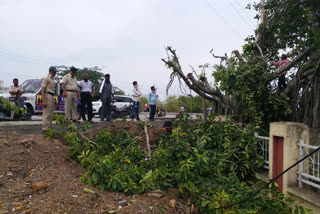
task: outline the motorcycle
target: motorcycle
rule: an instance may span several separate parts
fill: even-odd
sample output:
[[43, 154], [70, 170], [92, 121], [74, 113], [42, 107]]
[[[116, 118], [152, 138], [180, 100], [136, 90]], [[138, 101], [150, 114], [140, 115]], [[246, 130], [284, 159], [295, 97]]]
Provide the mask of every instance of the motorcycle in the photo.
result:
[[127, 106], [127, 105], [124, 106], [119, 108], [114, 105], [111, 105], [111, 110], [110, 112], [111, 118], [116, 119], [116, 118], [120, 118], [130, 116], [132, 106], [131, 105]]
[[184, 107], [180, 107], [180, 108], [177, 114], [176, 113], [176, 118], [180, 118], [185, 112], [185, 111]]
[[10, 96], [9, 101], [15, 103], [16, 106], [23, 110], [24, 111], [14, 112], [13, 117], [11, 117], [11, 111], [9, 111], [2, 106], [0, 102], [0, 120], [12, 121], [15, 120], [31, 120], [32, 115], [31, 114], [30, 110], [27, 107], [24, 101], [20, 96], [16, 95], [16, 97], [11, 97]]
[[165, 117], [166, 115], [165, 109], [161, 106], [159, 107], [157, 107], [157, 117]]

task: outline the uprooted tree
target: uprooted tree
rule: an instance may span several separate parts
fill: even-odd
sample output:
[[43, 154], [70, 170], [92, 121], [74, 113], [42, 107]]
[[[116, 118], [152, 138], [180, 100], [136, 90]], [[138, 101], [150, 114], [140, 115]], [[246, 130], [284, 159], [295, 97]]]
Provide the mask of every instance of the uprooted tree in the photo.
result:
[[[216, 106], [218, 113], [229, 115], [240, 115], [246, 120], [259, 125], [268, 124], [269, 122], [282, 120], [302, 122], [312, 127], [320, 127], [320, 47], [320, 2], [316, 0], [271, 0], [264, 2], [263, 0], [259, 3], [252, 6], [260, 13], [255, 17], [262, 20], [254, 36], [247, 37], [241, 54], [236, 50], [232, 52], [230, 57], [226, 55], [221, 57], [214, 55], [212, 50], [210, 51], [213, 57], [221, 59], [220, 65], [213, 65], [214, 84], [210, 86], [204, 74], [197, 75], [194, 69], [189, 73], [185, 75], [180, 65], [179, 59], [174, 49], [167, 47], [168, 57], [162, 60], [172, 71], [171, 78], [172, 82], [175, 76], [184, 81], [188, 87], [205, 99], [211, 100]], [[280, 70], [270, 65], [270, 61], [277, 60], [280, 53], [287, 53], [290, 63], [284, 68]], [[291, 75], [286, 74], [288, 83], [286, 89], [282, 91], [278, 90], [276, 78], [285, 70], [290, 70]]]

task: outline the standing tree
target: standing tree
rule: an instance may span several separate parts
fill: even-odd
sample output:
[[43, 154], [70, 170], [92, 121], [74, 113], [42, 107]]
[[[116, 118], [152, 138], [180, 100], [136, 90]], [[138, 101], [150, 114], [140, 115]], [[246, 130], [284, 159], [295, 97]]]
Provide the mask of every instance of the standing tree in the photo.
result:
[[[256, 32], [256, 37], [248, 36], [241, 55], [238, 51], [233, 51], [230, 57], [219, 57], [225, 64], [214, 65], [212, 74], [215, 80], [214, 85], [210, 85], [205, 76], [196, 74], [196, 78], [192, 73], [185, 75], [181, 68], [180, 63], [175, 51], [171, 47], [167, 48], [168, 57], [162, 60], [173, 71], [171, 75], [172, 81], [175, 76], [181, 79], [194, 91], [201, 96], [216, 103], [221, 114], [223, 109], [225, 114], [241, 114], [245, 119], [258, 125], [268, 126], [268, 122], [286, 120], [303, 122], [313, 127], [320, 127], [320, 99], [319, 95], [320, 87], [320, 47], [320, 3], [316, 0], [270, 0], [265, 2], [263, 1], [253, 6], [256, 10], [262, 12], [255, 17], [262, 20]], [[281, 52], [289, 52], [290, 63], [280, 70], [270, 66], [270, 60], [276, 60]], [[283, 91], [279, 91], [275, 80], [282, 72], [288, 70], [293, 73], [288, 79], [288, 87]], [[211, 52], [214, 58], [216, 56]]]

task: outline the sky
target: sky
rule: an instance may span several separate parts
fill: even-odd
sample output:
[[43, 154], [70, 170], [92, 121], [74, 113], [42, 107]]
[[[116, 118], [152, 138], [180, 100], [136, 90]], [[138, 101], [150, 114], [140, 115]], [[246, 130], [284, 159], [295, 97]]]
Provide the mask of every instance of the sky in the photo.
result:
[[[21, 84], [25, 79], [44, 77], [48, 72], [48, 68], [52, 65], [59, 65], [74, 66], [79, 68], [99, 66], [103, 73], [110, 73], [112, 84], [124, 90], [126, 94], [131, 94], [133, 81], [137, 80], [144, 95], [150, 92], [150, 86], [155, 85], [161, 100], [166, 100], [166, 89], [171, 71], [167, 69], [161, 59], [167, 56], [165, 47], [170, 46], [176, 50], [185, 75], [191, 71], [190, 65], [197, 69], [199, 65], [207, 63], [213, 64], [221, 62], [212, 57], [209, 50], [213, 49], [216, 55], [230, 54], [233, 49], [241, 50], [244, 40], [248, 35], [252, 35], [257, 25], [257, 20], [253, 19], [257, 11], [244, 9], [249, 3], [254, 4], [253, 0], [53, 0], [0, 0], [0, 80], [4, 81], [5, 86], [11, 85], [13, 78], [18, 78]], [[169, 95], [185, 95], [179, 89], [177, 78], [169, 91]], [[208, 68], [205, 72], [209, 78], [214, 68]]]

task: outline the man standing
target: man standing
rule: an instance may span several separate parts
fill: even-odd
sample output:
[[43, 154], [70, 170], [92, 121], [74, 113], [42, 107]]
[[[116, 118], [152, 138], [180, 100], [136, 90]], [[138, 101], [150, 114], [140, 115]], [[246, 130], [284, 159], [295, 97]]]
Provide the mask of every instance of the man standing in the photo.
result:
[[99, 92], [101, 101], [102, 101], [102, 105], [101, 116], [100, 114], [101, 121], [104, 121], [105, 116], [106, 117], [106, 121], [111, 121], [110, 114], [111, 101], [114, 100], [114, 89], [110, 81], [110, 75], [106, 73], [105, 78], [101, 85]]
[[52, 128], [52, 120], [54, 112], [55, 104], [55, 100], [56, 84], [54, 80], [54, 76], [55, 76], [57, 71], [56, 67], [52, 66], [49, 69], [49, 74], [45, 77], [42, 80], [41, 97], [42, 95], [43, 116], [42, 121], [43, 119], [43, 125], [42, 129], [44, 134], [50, 128]]
[[82, 74], [83, 80], [79, 82], [78, 87], [79, 85], [80, 91], [81, 110], [81, 114], [83, 121], [86, 121], [85, 112], [85, 106], [87, 103], [88, 118], [88, 122], [92, 123], [92, 98], [94, 95], [95, 90], [94, 87], [93, 83], [89, 80], [88, 79], [88, 74], [86, 73]]
[[131, 111], [131, 116], [130, 114], [131, 120], [133, 120], [135, 116], [134, 114], [136, 113], [136, 117], [137, 121], [141, 120], [139, 118], [140, 102], [140, 98], [142, 94], [141, 93], [139, 88], [138, 87], [137, 81], [134, 81], [133, 84], [134, 88], [133, 89], [132, 99], [133, 97], [133, 103]]
[[156, 110], [156, 105], [157, 99], [160, 97], [156, 94], [156, 90], [154, 86], [151, 86], [151, 91], [148, 95], [148, 101], [150, 109], [150, 114], [149, 118], [152, 122], [154, 119], [154, 118]]
[[[285, 67], [289, 64], [289, 61], [287, 59], [287, 55], [283, 54], [282, 55], [280, 60], [276, 62], [272, 61], [270, 62], [271, 64], [276, 66], [279, 67], [279, 71], [280, 70]], [[285, 81], [285, 76], [287, 72], [287, 70], [284, 71], [280, 74], [279, 75], [278, 82], [279, 90], [282, 91], [287, 87], [287, 85]]]
[[77, 120], [77, 97], [81, 98], [80, 97], [80, 92], [78, 91], [77, 80], [75, 76], [77, 71], [77, 70], [73, 65], [70, 69], [70, 73], [64, 76], [62, 82], [63, 94], [65, 102], [65, 113], [66, 119], [75, 122], [79, 123], [80, 121]]
[[19, 96], [23, 94], [23, 90], [22, 86], [19, 85], [19, 82], [17, 78], [14, 78], [13, 81], [13, 85], [9, 87], [9, 92], [12, 96], [19, 95]]

